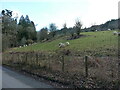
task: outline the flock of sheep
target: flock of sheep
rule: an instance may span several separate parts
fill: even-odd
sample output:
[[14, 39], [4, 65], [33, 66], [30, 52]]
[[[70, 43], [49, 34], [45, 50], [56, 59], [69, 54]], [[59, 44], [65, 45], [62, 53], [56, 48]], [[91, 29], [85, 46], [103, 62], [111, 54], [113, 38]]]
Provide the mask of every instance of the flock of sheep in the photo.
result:
[[[64, 48], [65, 46], [69, 46], [71, 44], [69, 42], [61, 43], [60, 41], [59, 46], [59, 48]], [[120, 35], [120, 32], [115, 31], [114, 30], [113, 35]], [[111, 29], [108, 29], [108, 31], [111, 31]], [[97, 31], [97, 30], [96, 29], [96, 31]]]
[[[68, 42], [64, 42], [66, 43], [59, 43], [59, 48], [62, 48], [66, 46], [69, 46], [71, 44]], [[115, 31], [114, 30], [113, 35], [120, 35], [120, 32]], [[110, 31], [110, 29], [107, 30]], [[96, 31], [97, 31], [97, 30], [96, 29]]]
[[[61, 43], [61, 42], [57, 45], [59, 45], [59, 48], [63, 48], [70, 45], [70, 43], [69, 42]], [[114, 30], [113, 35], [120, 35], [120, 32], [115, 31]], [[34, 44], [30, 44], [31, 45], [27, 45], [19, 46], [19, 48], [29, 46]], [[33, 43], [35, 44], [37, 43]], [[97, 31], [97, 30], [96, 29], [96, 31]]]
[[34, 44], [30, 44], [26, 45], [28, 44], [21, 46], [19, 46], [19, 48], [28, 46], [33, 45], [38, 43], [32, 43]]
[[[59, 45], [59, 48], [64, 48], [65, 46], [69, 46], [71, 44], [68, 42], [64, 42], [66, 43], [61, 43], [57, 44]], [[34, 43], [32, 44], [20, 46], [18, 47], [20, 48], [28, 46], [35, 44], [37, 43]]]

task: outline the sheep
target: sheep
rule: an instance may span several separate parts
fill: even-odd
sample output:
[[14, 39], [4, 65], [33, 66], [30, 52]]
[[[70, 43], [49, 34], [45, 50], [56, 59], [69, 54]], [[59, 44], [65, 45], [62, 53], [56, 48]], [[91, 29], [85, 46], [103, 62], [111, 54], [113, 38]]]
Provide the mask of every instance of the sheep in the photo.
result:
[[59, 48], [65, 47], [65, 44], [63, 43], [59, 43]]
[[66, 45], [69, 46], [71, 44], [68, 42], [66, 42]]
[[29, 47], [31, 44], [28, 44]]
[[111, 29], [108, 29], [108, 31], [111, 31]]
[[20, 49], [22, 46], [19, 46]]
[[97, 31], [99, 30], [94, 30]]
[[64, 43], [59, 43], [59, 48], [62, 48], [66, 46], [69, 46], [71, 44], [68, 42]]
[[114, 35], [118, 35], [118, 32], [116, 31], [113, 32]]

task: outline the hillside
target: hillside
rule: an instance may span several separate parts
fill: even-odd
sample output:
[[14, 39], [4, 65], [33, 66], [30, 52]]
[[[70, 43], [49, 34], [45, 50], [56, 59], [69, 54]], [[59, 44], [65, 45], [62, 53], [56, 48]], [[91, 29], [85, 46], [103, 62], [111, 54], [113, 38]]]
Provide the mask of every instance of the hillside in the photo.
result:
[[92, 25], [91, 27], [83, 29], [83, 31], [89, 32], [90, 31], [96, 31], [94, 30], [100, 31], [104, 31], [109, 29], [114, 30], [118, 29], [119, 27], [118, 28], [119, 24], [118, 24], [120, 20], [120, 19], [111, 19], [111, 20], [99, 25]]
[[68, 49], [72, 51], [73, 52], [81, 52], [83, 53], [85, 51], [92, 51], [90, 52], [94, 51], [102, 54], [114, 54], [115, 56], [115, 52], [112, 52], [117, 50], [117, 37], [118, 39], [117, 35], [113, 35], [113, 31], [99, 31], [97, 32], [84, 32], [80, 34], [84, 35], [85, 35], [85, 36], [78, 39], [71, 40], [67, 40], [67, 38], [66, 37], [62, 37], [57, 39], [50, 42], [38, 43], [33, 45], [20, 48], [14, 48], [9, 50], [16, 51], [23, 51], [21, 52], [28, 51], [45, 51], [49, 52], [48, 51], [52, 52], [54, 51], [58, 51], [61, 49], [58, 46], [59, 43], [61, 42], [65, 43], [63, 42], [69, 41], [70, 43], [70, 45], [64, 48], [67, 49]]
[[[20, 70], [28, 73], [31, 74], [46, 78], [47, 80], [54, 81], [60, 83], [64, 85], [69, 85], [80, 88], [86, 87], [87, 88], [103, 88], [105, 87], [110, 88], [117, 87], [118, 83], [118, 67], [117, 65], [118, 61], [117, 57], [118, 45], [118, 37], [117, 35], [113, 35], [113, 31], [100, 31], [96, 32], [88, 32], [80, 33], [85, 37], [81, 37], [77, 39], [71, 40], [67, 40], [68, 37], [60, 37], [55, 39], [55, 40], [48, 42], [33, 44], [33, 45], [20, 48], [16, 47], [17, 48], [12, 48], [6, 51], [9, 53], [4, 53], [3, 56], [3, 65], [5, 65], [16, 69], [20, 71]], [[63, 42], [67, 42], [65, 41], [70, 41], [70, 45], [65, 47], [66, 48], [60, 48], [58, 47], [58, 43]], [[67, 55], [66, 55], [60, 52], [66, 51], [64, 50], [69, 50], [71, 54]], [[85, 60], [85, 59], [86, 54], [88, 58], [88, 60]], [[9, 51], [14, 51], [12, 52], [8, 52]]]

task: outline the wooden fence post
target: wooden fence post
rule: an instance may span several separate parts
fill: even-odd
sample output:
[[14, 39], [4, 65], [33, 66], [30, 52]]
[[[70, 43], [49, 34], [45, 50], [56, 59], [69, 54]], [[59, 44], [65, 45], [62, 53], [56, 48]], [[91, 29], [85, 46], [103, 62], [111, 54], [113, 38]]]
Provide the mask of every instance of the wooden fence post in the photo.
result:
[[88, 77], [88, 58], [89, 57], [85, 56], [85, 76]]
[[62, 56], [62, 70], [64, 73], [64, 56]]
[[13, 52], [13, 60], [15, 63], [15, 54]]
[[36, 53], [36, 65], [38, 68], [38, 53]]
[[11, 61], [13, 61], [13, 54], [11, 52]]
[[[49, 54], [47, 58], [49, 61], [49, 66], [48, 67], [50, 71], [50, 61], [51, 57], [50, 59]], [[49, 56], [49, 60], [48, 58]]]
[[25, 66], [28, 62], [27, 61], [27, 53], [25, 53], [25, 62], [24, 60]]

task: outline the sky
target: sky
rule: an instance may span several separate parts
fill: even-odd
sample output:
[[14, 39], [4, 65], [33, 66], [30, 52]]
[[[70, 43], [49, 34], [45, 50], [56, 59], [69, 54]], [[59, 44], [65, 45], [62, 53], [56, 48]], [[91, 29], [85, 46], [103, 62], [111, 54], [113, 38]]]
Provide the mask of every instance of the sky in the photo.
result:
[[68, 24], [67, 25], [67, 27], [72, 27], [75, 25], [75, 21], [78, 19], [82, 22], [83, 26], [83, 28], [85, 27], [89, 27], [92, 25], [98, 25], [104, 23], [109, 20], [113, 19], [117, 19], [118, 17], [118, 4], [119, 0], [1, 0], [0, 3], [0, 7], [1, 11], [5, 9], [12, 10], [13, 12], [13, 16], [18, 16], [18, 21], [22, 14], [25, 17], [27, 15], [29, 16], [30, 20], [34, 22], [36, 26], [36, 29], [37, 31], [44, 27], [48, 27], [49, 29], [49, 24], [51, 23], [55, 23], [58, 28], [58, 29], [62, 28], [64, 23]]

